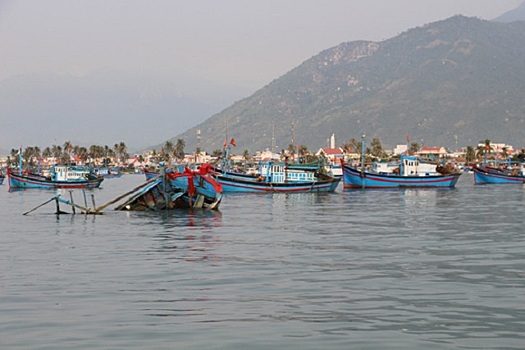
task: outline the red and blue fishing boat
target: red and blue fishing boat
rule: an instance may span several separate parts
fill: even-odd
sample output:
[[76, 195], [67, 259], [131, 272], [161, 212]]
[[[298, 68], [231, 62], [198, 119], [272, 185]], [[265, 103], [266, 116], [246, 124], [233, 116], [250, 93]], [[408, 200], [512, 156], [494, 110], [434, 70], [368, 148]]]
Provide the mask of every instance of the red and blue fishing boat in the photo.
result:
[[42, 188], [46, 189], [59, 188], [71, 189], [86, 188], [98, 188], [104, 179], [102, 176], [98, 176], [92, 172], [90, 168], [82, 166], [66, 165], [54, 165], [51, 169], [48, 175], [44, 175], [27, 171], [15, 170], [8, 168], [7, 173], [9, 188]]
[[314, 170], [306, 168], [295, 167], [284, 162], [267, 161], [259, 164], [258, 175], [251, 175], [229, 171], [219, 170], [213, 174], [214, 178], [221, 184], [225, 192], [329, 192], [334, 192], [342, 178], [337, 178], [323, 172], [321, 168]]
[[362, 152], [361, 167], [348, 166], [342, 160], [344, 188], [348, 189], [355, 188], [375, 188], [379, 189], [388, 188], [415, 187], [435, 187], [450, 188], [455, 186], [461, 174], [453, 166], [437, 166], [435, 171], [430, 171], [425, 167], [420, 167], [419, 157], [406, 155], [401, 155], [397, 168], [391, 172], [378, 172], [364, 167], [364, 156], [365, 144], [363, 136], [362, 141]]
[[517, 168], [509, 170], [491, 167], [484, 165], [480, 166], [473, 166], [472, 170], [474, 174], [474, 184], [523, 184], [525, 181], [525, 177], [520, 169]]
[[132, 198], [117, 208], [120, 210], [159, 210], [179, 208], [199, 208], [218, 209], [222, 196], [223, 191], [222, 187], [210, 174], [211, 165], [207, 164], [202, 164], [198, 170], [193, 170], [186, 168], [181, 172], [177, 172], [166, 170], [162, 165], [161, 172], [145, 171], [146, 179], [152, 183], [143, 189]]
[[[390, 188], [413, 187], [455, 187], [461, 173], [445, 174], [418, 173], [416, 170], [412, 173], [401, 172], [404, 167], [400, 167], [400, 173], [392, 173], [384, 174], [363, 170], [344, 164], [343, 165], [343, 174], [344, 188]], [[416, 163], [418, 159], [410, 159], [416, 157], [410, 157], [402, 160], [411, 163]]]

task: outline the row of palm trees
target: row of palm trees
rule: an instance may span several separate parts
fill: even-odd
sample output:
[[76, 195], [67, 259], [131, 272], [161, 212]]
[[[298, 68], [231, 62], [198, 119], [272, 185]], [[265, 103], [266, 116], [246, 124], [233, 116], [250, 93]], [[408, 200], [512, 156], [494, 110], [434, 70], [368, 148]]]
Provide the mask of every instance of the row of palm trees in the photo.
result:
[[[486, 139], [475, 148], [471, 146], [467, 146], [465, 149], [465, 159], [467, 163], [471, 163], [480, 161], [487, 157], [488, 158], [496, 156], [496, 152], [494, 148], [491, 144], [491, 139]], [[371, 155], [377, 158], [382, 158], [386, 156], [386, 154], [378, 138], [374, 138], [371, 143], [371, 147], [365, 150], [366, 155]], [[341, 146], [348, 151], [352, 151], [357, 153], [361, 153], [361, 142], [353, 138]], [[408, 150], [409, 154], [414, 154], [421, 150], [420, 145], [416, 142], [409, 143]], [[499, 154], [503, 159], [507, 159], [509, 156], [508, 149], [504, 146]]]
[[[495, 156], [495, 151], [489, 139], [486, 139], [483, 143], [474, 148], [471, 146], [467, 146], [465, 150], [466, 154], [465, 157], [467, 163], [470, 163], [481, 160], [485, 158], [490, 157], [488, 158]], [[502, 159], [508, 159], [509, 156], [508, 149], [504, 146], [499, 154]], [[516, 155], [517, 157], [521, 155]]]
[[107, 145], [103, 146], [97, 145], [92, 145], [87, 148], [82, 146], [74, 145], [69, 141], [65, 141], [63, 145], [53, 145], [42, 150], [37, 146], [28, 146], [23, 149], [11, 149], [10, 156], [8, 156], [8, 166], [19, 166], [20, 151], [23, 163], [32, 166], [36, 166], [42, 158], [48, 158], [53, 157], [58, 164], [70, 164], [74, 156], [85, 163], [93, 163], [97, 165], [100, 159], [102, 159], [102, 164], [108, 165], [111, 159], [115, 159], [119, 163], [123, 163], [129, 156], [125, 142], [115, 143], [112, 148]]

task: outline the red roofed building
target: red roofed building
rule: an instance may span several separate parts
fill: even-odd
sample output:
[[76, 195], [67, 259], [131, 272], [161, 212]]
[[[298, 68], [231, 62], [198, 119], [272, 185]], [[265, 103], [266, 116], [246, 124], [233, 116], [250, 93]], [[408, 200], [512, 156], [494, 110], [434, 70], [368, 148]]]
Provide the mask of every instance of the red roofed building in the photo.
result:
[[339, 164], [339, 159], [343, 159], [344, 153], [342, 148], [322, 148], [318, 150], [318, 151], [315, 155], [319, 157], [321, 157], [329, 159], [332, 163]]
[[423, 146], [417, 154], [422, 158], [426, 158], [433, 159], [446, 157], [448, 153], [447, 150], [443, 147], [436, 146], [432, 147], [427, 146]]

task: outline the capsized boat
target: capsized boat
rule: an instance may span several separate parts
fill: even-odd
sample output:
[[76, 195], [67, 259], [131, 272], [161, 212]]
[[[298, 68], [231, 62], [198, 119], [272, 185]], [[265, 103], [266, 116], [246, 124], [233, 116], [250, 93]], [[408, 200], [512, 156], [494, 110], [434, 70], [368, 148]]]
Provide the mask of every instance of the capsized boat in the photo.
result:
[[209, 174], [210, 164], [203, 164], [198, 171], [194, 171], [187, 168], [184, 172], [180, 173], [166, 171], [163, 167], [160, 173], [146, 172], [149, 184], [143, 187], [122, 204], [115, 208], [117, 210], [125, 210], [144, 211], [149, 210], [154, 211], [179, 208], [187, 208], [194, 209], [198, 208], [217, 209], [222, 199], [222, 187]]

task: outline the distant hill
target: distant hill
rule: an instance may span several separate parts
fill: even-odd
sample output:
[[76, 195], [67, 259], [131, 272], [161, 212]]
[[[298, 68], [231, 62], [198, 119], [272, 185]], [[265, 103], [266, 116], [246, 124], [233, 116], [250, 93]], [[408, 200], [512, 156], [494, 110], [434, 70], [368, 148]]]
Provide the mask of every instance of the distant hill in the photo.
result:
[[[525, 147], [525, 74], [523, 67], [525, 57], [525, 22], [517, 22], [506, 24], [459, 16], [451, 18], [409, 30], [393, 38], [380, 42], [361, 41], [347, 42], [323, 51], [261, 89], [171, 140], [185, 139], [187, 152], [193, 150], [198, 145], [209, 152], [221, 148], [225, 138], [235, 137], [239, 153], [246, 149], [252, 152], [275, 145], [277, 150], [288, 148], [294, 134], [296, 145], [305, 145], [311, 150], [326, 146], [328, 137], [334, 132], [339, 145], [364, 133], [370, 138], [378, 137], [386, 148], [405, 143], [407, 132], [412, 142], [429, 145], [440, 145], [452, 148], [475, 144], [488, 138], [494, 142], [506, 142], [518, 147]], [[199, 143], [196, 136], [199, 129], [201, 137]]]
[[515, 9], [509, 11], [494, 19], [494, 21], [510, 23], [510, 22], [519, 21], [525, 21], [525, 2], [523, 2], [520, 6]]

